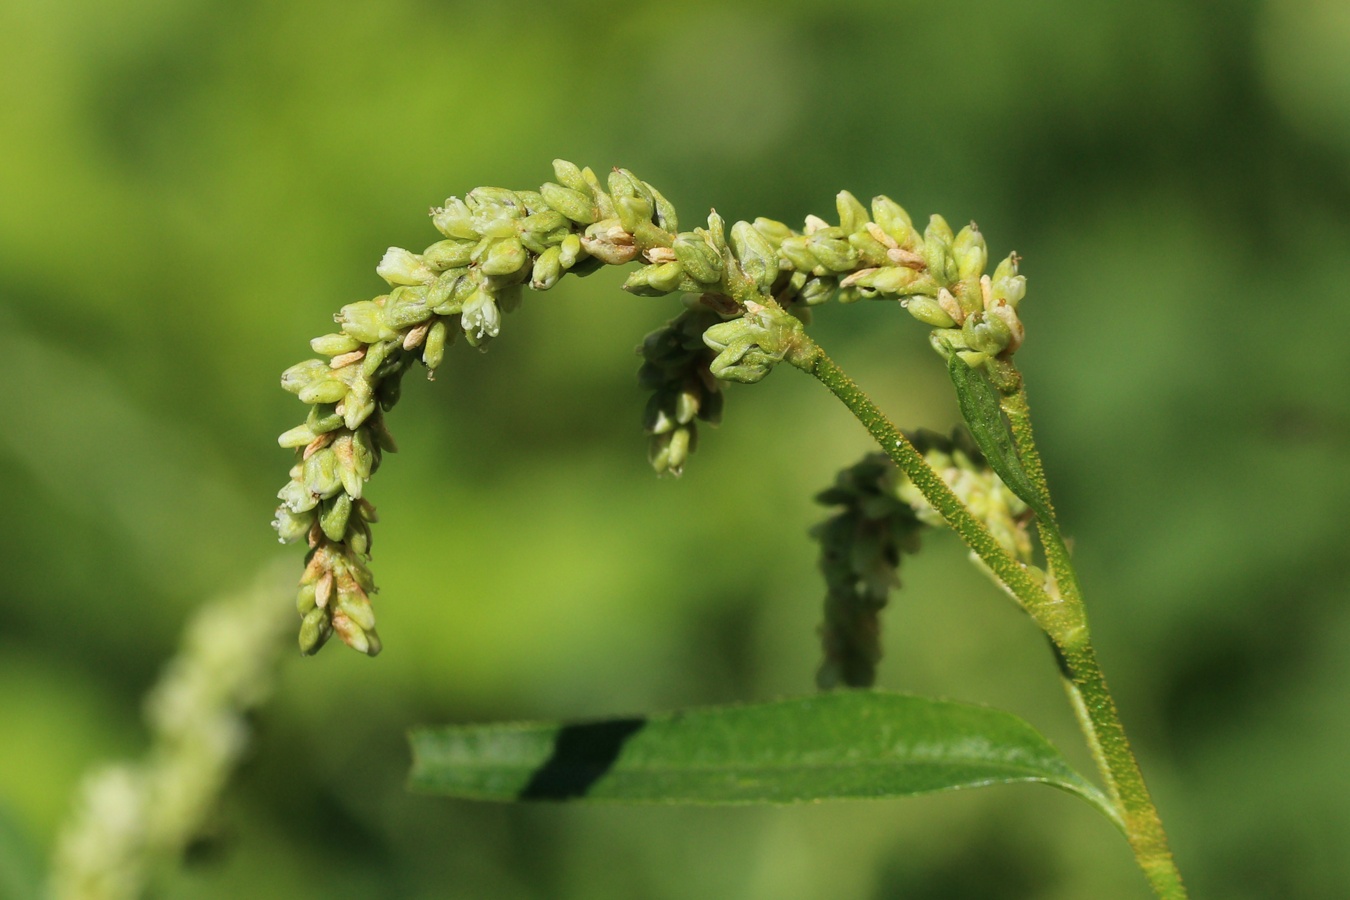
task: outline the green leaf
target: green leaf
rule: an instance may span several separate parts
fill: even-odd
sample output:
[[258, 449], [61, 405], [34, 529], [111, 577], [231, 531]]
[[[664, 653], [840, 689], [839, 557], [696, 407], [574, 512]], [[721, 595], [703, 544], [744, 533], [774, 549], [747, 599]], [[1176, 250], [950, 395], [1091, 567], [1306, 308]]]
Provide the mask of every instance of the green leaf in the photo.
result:
[[1009, 488], [1030, 507], [1040, 521], [1053, 525], [1055, 520], [1048, 506], [1023, 467], [1001, 410], [998, 393], [982, 372], [969, 366], [954, 352], [948, 360], [948, 370], [956, 390], [960, 411], [976, 443], [995, 472]]
[[1111, 803], [1026, 722], [1006, 712], [961, 703], [873, 691], [840, 691], [799, 699], [576, 724], [518, 723], [421, 728], [410, 734], [414, 762], [409, 787], [424, 792], [481, 800], [593, 800], [712, 804], [787, 803], [829, 799], [902, 797], [938, 791], [1019, 782], [1042, 782], [1081, 796], [1117, 822]]

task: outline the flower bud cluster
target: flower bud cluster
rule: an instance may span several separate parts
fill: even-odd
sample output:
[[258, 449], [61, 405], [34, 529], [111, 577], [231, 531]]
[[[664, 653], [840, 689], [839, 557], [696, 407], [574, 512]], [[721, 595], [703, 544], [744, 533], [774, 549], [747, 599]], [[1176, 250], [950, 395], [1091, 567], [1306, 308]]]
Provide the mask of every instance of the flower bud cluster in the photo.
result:
[[[302, 653], [314, 653], [336, 632], [352, 648], [374, 655], [381, 647], [370, 598], [374, 588], [368, 567], [374, 509], [364, 497], [364, 485], [394, 444], [384, 417], [397, 401], [403, 374], [419, 360], [432, 374], [459, 333], [480, 349], [499, 334], [503, 315], [519, 304], [523, 289], [548, 290], [567, 272], [585, 275], [605, 265], [638, 264], [623, 286], [634, 295], [693, 294], [699, 307], [647, 339], [641, 381], [653, 394], [644, 419], [657, 471], [679, 473], [696, 439], [695, 420], [717, 421], [722, 403], [714, 379], [754, 382], [805, 345], [800, 328], [808, 307], [836, 295], [845, 302], [866, 297], [898, 298], [916, 317], [935, 326], [934, 345], [975, 365], [1016, 350], [1024, 333], [1014, 309], [1026, 290], [1012, 255], [987, 277], [985, 244], [973, 224], [956, 235], [938, 215], [920, 235], [903, 208], [882, 196], [867, 209], [847, 191], [838, 195], [839, 226], [809, 216], [802, 234], [769, 219], [727, 224], [714, 210], [703, 228], [681, 232], [674, 207], [653, 187], [623, 168], [610, 171], [603, 185], [593, 170], [555, 159], [555, 180], [532, 192], [482, 186], [430, 212], [441, 239], [418, 253], [390, 247], [376, 268], [390, 292], [344, 306], [335, 318], [340, 329], [310, 342], [318, 356], [285, 370], [281, 384], [312, 408], [305, 422], [280, 436], [279, 442], [298, 454], [273, 524], [283, 542], [305, 540], [311, 552], [297, 598]], [[693, 340], [699, 326], [706, 350]]]
[[205, 605], [190, 621], [178, 651], [147, 698], [145, 711], [151, 738], [150, 750], [142, 760], [99, 767], [81, 785], [78, 806], [58, 837], [48, 895], [55, 900], [122, 900], [146, 897], [154, 875], [198, 839], [222, 789], [248, 746], [250, 727], [245, 717], [265, 700], [274, 679], [280, 638], [287, 625], [276, 602], [281, 583], [278, 572], [268, 570], [244, 593]]
[[[898, 569], [902, 553], [917, 553], [923, 528], [946, 524], [907, 477], [883, 454], [871, 454], [838, 475], [834, 486], [818, 495], [817, 502], [843, 508], [811, 531], [821, 546], [819, 565], [827, 584], [823, 623], [820, 630], [824, 656], [816, 681], [821, 688], [871, 686], [881, 654], [879, 614], [888, 602], [890, 589], [899, 588]], [[1027, 509], [990, 468], [965, 427], [957, 427], [949, 437], [925, 430], [906, 434], [924, 458], [1008, 553], [1025, 564], [1032, 558]]]
[[[312, 349], [321, 356], [290, 367], [282, 376], [282, 386], [312, 408], [305, 422], [280, 436], [280, 445], [297, 450], [297, 461], [282, 491], [274, 525], [282, 542], [306, 540], [310, 551], [297, 597], [302, 653], [315, 653], [334, 632], [352, 648], [374, 656], [381, 648], [370, 598], [375, 589], [368, 566], [374, 509], [364, 496], [366, 482], [379, 466], [382, 454], [397, 449], [384, 418], [398, 400], [402, 376], [419, 360], [433, 375], [458, 333], [472, 346], [483, 347], [500, 333], [502, 315], [518, 305], [523, 289], [548, 290], [568, 271], [584, 275], [606, 264], [670, 257], [678, 225], [673, 208], [659, 192], [624, 169], [609, 174], [607, 192], [592, 171], [558, 159], [553, 165], [557, 180], [530, 192], [482, 186], [431, 211], [432, 222], [442, 238], [419, 253], [390, 247], [375, 269], [391, 289], [384, 295], [344, 306], [335, 318], [340, 330], [312, 340]], [[699, 398], [705, 419], [716, 416], [715, 403]], [[679, 469], [667, 453], [666, 468]]]
[[707, 329], [703, 336], [704, 343], [717, 354], [709, 365], [711, 374], [718, 379], [746, 383], [755, 383], [763, 379], [780, 362], [805, 342], [804, 328], [800, 320], [777, 305], [769, 306], [747, 300], [744, 315]]
[[897, 495], [898, 468], [883, 454], [871, 454], [839, 473], [834, 486], [816, 496], [819, 503], [843, 509], [811, 530], [821, 547], [819, 566], [828, 587], [820, 631], [824, 657], [816, 677], [821, 690], [840, 686], [865, 687], [872, 685], [882, 653], [880, 639], [880, 611], [886, 606], [891, 589], [901, 586], [897, 574], [901, 554], [918, 552], [923, 525], [909, 505]]
[[723, 320], [720, 314], [694, 298], [687, 302], [687, 309], [661, 328], [647, 335], [637, 352], [644, 358], [638, 375], [640, 387], [652, 392], [643, 414], [643, 426], [649, 436], [649, 460], [658, 473], [681, 474], [684, 463], [697, 444], [699, 420], [715, 425], [720, 422], [724, 396], [709, 367], [716, 354], [704, 344], [703, 333]]
[[989, 254], [983, 237], [973, 222], [955, 234], [944, 218], [934, 214], [921, 233], [901, 206], [883, 195], [873, 198], [869, 209], [846, 190], [837, 196], [838, 226], [811, 215], [800, 233], [779, 222], [759, 217], [750, 228], [778, 255], [779, 272], [769, 291], [783, 304], [799, 302], [811, 307], [835, 297], [845, 303], [867, 298], [897, 299], [917, 319], [936, 328], [933, 340], [943, 354], [958, 353], [972, 367], [981, 365], [993, 357], [1014, 353], [1026, 334], [1015, 310], [1025, 293], [1025, 278], [1018, 274], [1015, 253], [999, 264], [992, 276], [985, 273]]
[[[971, 513], [986, 526], [999, 545], [1013, 557], [1025, 563], [1031, 560], [1032, 546], [1028, 525], [1031, 515], [1025, 503], [1010, 490], [989, 465], [964, 426], [958, 426], [949, 437], [923, 429], [907, 434], [912, 443]], [[910, 480], [902, 477], [897, 486], [897, 496], [911, 507], [920, 520], [929, 525], [942, 526], [944, 521]]]

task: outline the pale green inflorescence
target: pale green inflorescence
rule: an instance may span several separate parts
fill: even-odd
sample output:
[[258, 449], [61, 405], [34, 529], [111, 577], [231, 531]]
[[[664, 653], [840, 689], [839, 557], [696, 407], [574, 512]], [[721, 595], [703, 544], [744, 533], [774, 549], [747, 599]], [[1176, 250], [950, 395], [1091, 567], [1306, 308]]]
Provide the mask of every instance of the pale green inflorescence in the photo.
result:
[[384, 415], [397, 402], [402, 376], [417, 362], [433, 373], [458, 334], [480, 349], [499, 334], [503, 315], [518, 306], [524, 288], [548, 291], [566, 272], [585, 275], [605, 265], [640, 263], [623, 288], [642, 297], [684, 293], [687, 310], [643, 342], [640, 383], [652, 393], [643, 418], [654, 468], [678, 476], [697, 441], [697, 422], [718, 422], [723, 404], [718, 380], [757, 382], [798, 347], [809, 308], [829, 299], [896, 298], [917, 318], [935, 327], [934, 344], [944, 354], [958, 353], [972, 367], [1015, 351], [1024, 333], [1014, 310], [1026, 287], [1012, 255], [990, 277], [984, 274], [986, 246], [973, 224], [955, 235], [937, 215], [921, 235], [899, 204], [878, 196], [869, 210], [845, 191], [838, 196], [839, 225], [809, 217], [801, 233], [767, 218], [727, 225], [714, 211], [704, 227], [680, 232], [675, 209], [656, 189], [624, 169], [615, 169], [603, 185], [593, 171], [556, 159], [555, 178], [535, 192], [480, 187], [433, 210], [430, 218], [443, 238], [419, 253], [391, 247], [376, 268], [391, 290], [371, 300], [346, 305], [336, 317], [340, 329], [310, 342], [318, 357], [286, 369], [281, 384], [312, 407], [305, 422], [280, 436], [279, 442], [298, 454], [273, 524], [283, 542], [305, 540], [311, 549], [297, 598], [302, 653], [314, 653], [336, 632], [351, 647], [374, 656], [381, 648], [370, 598], [375, 589], [368, 566], [374, 509], [365, 497], [365, 484], [394, 445]]
[[250, 729], [245, 716], [264, 701], [271, 689], [286, 622], [276, 601], [286, 579], [274, 568], [267, 569], [247, 591], [204, 606], [190, 621], [179, 649], [148, 696], [145, 711], [152, 741], [143, 760], [100, 767], [86, 778], [79, 791], [76, 808], [58, 836], [48, 893], [51, 900], [134, 900], [144, 896], [160, 867], [171, 867], [200, 835], [225, 783], [248, 746]]
[[[817, 496], [817, 503], [842, 508], [811, 531], [821, 546], [819, 565], [827, 586], [821, 634], [823, 657], [816, 681], [822, 689], [872, 686], [882, 654], [880, 614], [888, 603], [890, 591], [900, 586], [898, 575], [902, 554], [918, 552], [922, 529], [946, 524], [911, 482], [884, 454], [871, 454], [840, 472], [834, 485]], [[925, 459], [1011, 556], [1026, 564], [1031, 558], [1028, 509], [993, 472], [964, 428], [958, 427], [950, 437], [922, 429], [907, 436]]]

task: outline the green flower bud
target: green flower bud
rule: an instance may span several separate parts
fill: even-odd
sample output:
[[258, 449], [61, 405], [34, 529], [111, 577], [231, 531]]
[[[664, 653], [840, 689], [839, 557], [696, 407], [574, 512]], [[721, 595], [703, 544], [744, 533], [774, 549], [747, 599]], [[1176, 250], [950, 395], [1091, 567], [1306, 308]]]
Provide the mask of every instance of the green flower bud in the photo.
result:
[[708, 366], [713, 376], [721, 380], [754, 383], [763, 379], [803, 336], [802, 323], [783, 310], [750, 303], [743, 317], [709, 327], [703, 334], [705, 345], [719, 354]]
[[297, 611], [302, 617], [318, 606], [317, 599], [317, 589], [315, 584], [302, 584], [297, 591], [296, 603]]
[[316, 435], [328, 433], [342, 426], [343, 422], [342, 416], [337, 412], [335, 404], [318, 404], [311, 407], [306, 420], [306, 427]]
[[520, 240], [527, 249], [534, 253], [541, 253], [548, 248], [561, 242], [566, 235], [571, 233], [571, 225], [563, 214], [548, 208], [547, 210], [527, 217], [520, 222]]
[[882, 230], [902, 247], [915, 235], [910, 216], [901, 205], [883, 195], [873, 197], [871, 205], [872, 218]]
[[331, 373], [330, 367], [321, 360], [311, 359], [297, 364], [290, 367], [283, 372], [281, 378], [281, 386], [288, 392], [298, 394], [316, 380], [328, 378]]
[[516, 234], [516, 221], [524, 215], [524, 208], [515, 192], [501, 188], [483, 186], [474, 189], [464, 198], [472, 214], [472, 223], [476, 233], [486, 238], [499, 239], [511, 237]]
[[700, 236], [690, 231], [678, 234], [673, 245], [673, 250], [678, 261], [686, 274], [701, 284], [715, 284], [721, 281], [724, 263], [720, 252], [710, 245]]
[[[655, 199], [649, 187], [629, 170], [615, 167], [607, 176], [609, 191], [617, 209], [620, 207], [620, 201], [625, 198], [634, 198], [643, 201], [650, 211], [638, 220], [650, 222], [655, 214]], [[640, 211], [640, 205], [633, 208]]]
[[649, 200], [641, 197], [625, 196], [615, 196], [614, 201], [616, 213], [624, 230], [630, 234], [637, 232], [645, 224], [650, 224], [654, 214], [654, 204]]
[[759, 217], [754, 220], [753, 225], [756, 230], [768, 240], [770, 244], [776, 248], [785, 240], [794, 236], [793, 231], [784, 223], [763, 217]]
[[929, 271], [939, 284], [946, 286], [957, 280], [959, 273], [952, 249], [953, 237], [950, 227], [942, 216], [934, 214], [930, 219], [930, 223], [924, 234], [923, 256]]
[[426, 265], [421, 257], [405, 249], [390, 246], [377, 267], [377, 274], [391, 285], [414, 285], [430, 283], [435, 277], [436, 273]]
[[896, 296], [908, 293], [908, 289], [919, 277], [917, 272], [905, 267], [888, 266], [862, 271], [839, 282], [841, 287], [855, 287], [868, 289], [875, 293]]
[[453, 301], [456, 288], [464, 278], [465, 269], [461, 268], [445, 270], [428, 289], [425, 302], [437, 315], [446, 315], [459, 311], [460, 306]]
[[858, 253], [847, 241], [845, 237], [832, 228], [819, 230], [810, 236], [807, 246], [810, 252], [825, 270], [836, 273], [849, 272], [858, 266]]
[[472, 213], [463, 199], [456, 197], [447, 199], [444, 206], [432, 210], [432, 219], [434, 227], [448, 238], [468, 239], [477, 240], [482, 236], [474, 229]]
[[332, 446], [338, 462], [338, 469], [345, 494], [353, 500], [359, 499], [362, 495], [365, 481], [358, 472], [355, 463], [354, 437], [349, 433], [339, 437], [334, 441]]
[[967, 346], [972, 350], [992, 356], [999, 354], [1008, 346], [1012, 336], [1011, 330], [1002, 318], [978, 310], [967, 317], [962, 327]]
[[1009, 256], [1000, 261], [995, 270], [992, 277], [995, 281], [1018, 274], [1018, 270], [1020, 259], [1016, 253], [1011, 253]]
[[670, 293], [678, 288], [683, 277], [683, 272], [678, 261], [641, 267], [632, 272], [623, 285], [623, 289], [638, 296], [659, 296]]
[[613, 200], [605, 191], [594, 171], [589, 167], [584, 167], [580, 172], [599, 210], [600, 220], [616, 218], [617, 214]]
[[798, 294], [800, 300], [808, 306], [815, 306], [829, 301], [838, 289], [838, 281], [831, 277], [814, 277], [806, 280]]
[[358, 477], [363, 481], [368, 480], [374, 470], [377, 458], [377, 452], [370, 429], [362, 427], [354, 431], [352, 442], [352, 466]]
[[778, 276], [779, 269], [778, 254], [762, 234], [746, 221], [738, 221], [733, 225], [731, 233], [731, 246], [743, 272], [754, 281], [760, 291], [766, 293], [770, 291]]
[[585, 225], [589, 225], [599, 220], [599, 211], [590, 194], [552, 183], [544, 183], [540, 192], [549, 206], [570, 220]]
[[350, 335], [343, 333], [332, 333], [315, 338], [310, 341], [311, 348], [317, 353], [331, 357], [337, 356], [354, 351], [361, 346], [361, 342]]
[[564, 272], [560, 259], [561, 255], [561, 247], [553, 246], [547, 248], [535, 261], [532, 271], [530, 287], [535, 290], [540, 291], [548, 290], [556, 284]]
[[341, 379], [329, 377], [329, 378], [313, 381], [299, 392], [298, 396], [301, 401], [308, 404], [327, 403], [334, 403], [339, 402], [345, 398], [348, 392], [348, 386]]
[[319, 519], [320, 526], [326, 537], [335, 542], [339, 542], [343, 540], [352, 506], [352, 499], [347, 493], [338, 493], [337, 495], [321, 504]]
[[[863, 265], [874, 267], [888, 266], [891, 262], [887, 254], [889, 248], [876, 239], [868, 230], [864, 229], [848, 235], [849, 244], [858, 252], [860, 261]], [[867, 223], [872, 225], [876, 227], [874, 223]]]
[[381, 646], [379, 641], [373, 630], [364, 629], [349, 617], [342, 614], [335, 614], [332, 619], [332, 628], [349, 647], [367, 655], [374, 656], [380, 652]]
[[862, 231], [869, 220], [868, 210], [849, 191], [842, 191], [837, 194], [836, 204], [840, 220], [840, 227], [848, 234]]
[[1019, 259], [1015, 253], [1009, 256], [999, 263], [992, 277], [992, 298], [1002, 300], [1015, 308], [1025, 296], [1026, 286], [1026, 280], [1024, 276], [1018, 275], [1018, 265]]
[[281, 447], [288, 448], [295, 448], [304, 447], [314, 440], [317, 435], [306, 425], [300, 425], [285, 432], [279, 436], [278, 442]]
[[433, 311], [426, 303], [426, 291], [402, 293], [396, 291], [386, 303], [382, 311], [382, 319], [390, 330], [397, 332], [426, 321], [432, 317]]
[[564, 270], [570, 270], [585, 253], [579, 235], [574, 233], [566, 236], [559, 246], [559, 261]]
[[988, 312], [988, 316], [998, 318], [1008, 327], [1011, 335], [1007, 349], [1009, 353], [1015, 352], [1021, 345], [1025, 338], [1025, 328], [1012, 305], [1006, 301], [994, 300]]
[[820, 264], [808, 248], [809, 238], [805, 236], [798, 236], [794, 235], [786, 238], [779, 244], [778, 251], [781, 257], [786, 260], [795, 271], [810, 273]]
[[956, 323], [943, 309], [935, 299], [921, 295], [908, 298], [903, 304], [914, 317], [923, 323], [939, 328], [953, 328]]
[[973, 222], [961, 230], [954, 240], [952, 249], [957, 263], [959, 278], [963, 280], [978, 280], [983, 273], [987, 262], [987, 248], [984, 237], [979, 231]]
[[695, 431], [688, 427], [682, 427], [653, 437], [649, 447], [649, 462], [658, 474], [668, 473], [679, 477], [693, 447]]
[[342, 306], [336, 319], [345, 333], [366, 344], [371, 344], [381, 340], [390, 340], [396, 337], [396, 333], [383, 322], [381, 306], [373, 301], [360, 301]]
[[358, 403], [347, 403], [344, 408], [343, 424], [350, 429], [359, 428], [375, 411], [376, 407], [375, 400], [371, 399]]
[[327, 611], [322, 608], [314, 608], [304, 615], [299, 632], [298, 640], [301, 653], [305, 655], [312, 655], [317, 652], [330, 637], [332, 630]]
[[555, 159], [552, 164], [555, 172], [555, 176], [560, 184], [575, 191], [585, 194], [589, 197], [592, 189], [579, 167], [568, 161], [561, 159]]
[[512, 236], [495, 242], [491, 245], [480, 267], [483, 274], [491, 276], [501, 276], [513, 274], [523, 268], [528, 258], [527, 253], [520, 241]]
[[479, 240], [475, 239], [449, 239], [433, 244], [425, 250], [422, 257], [424, 262], [433, 269], [443, 271], [449, 269], [466, 267], [471, 261], [473, 251]]
[[726, 220], [717, 215], [717, 209], [707, 213], [707, 234], [704, 239], [719, 251], [726, 250]]
[[341, 479], [336, 455], [330, 448], [324, 448], [312, 454], [303, 464], [303, 485], [313, 494], [322, 499], [330, 498], [342, 489]]
[[650, 194], [655, 206], [657, 223], [661, 229], [673, 234], [679, 231], [677, 214], [674, 207], [655, 187], [643, 182]]

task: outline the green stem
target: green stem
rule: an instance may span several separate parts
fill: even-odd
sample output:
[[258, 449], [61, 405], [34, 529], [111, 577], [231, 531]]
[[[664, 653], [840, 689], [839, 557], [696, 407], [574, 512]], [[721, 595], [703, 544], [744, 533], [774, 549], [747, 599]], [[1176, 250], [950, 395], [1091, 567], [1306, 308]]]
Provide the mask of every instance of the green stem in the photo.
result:
[[1005, 393], [1003, 407], [1011, 423], [1015, 443], [1027, 473], [1051, 512], [1050, 520], [1038, 523], [1053, 579], [1049, 593], [1038, 584], [1021, 564], [1007, 555], [905, 437], [846, 374], [813, 342], [807, 339], [788, 356], [792, 363], [818, 379], [849, 409], [952, 528], [998, 576], [1051, 639], [1075, 713], [1119, 813], [1129, 844], [1152, 889], [1163, 900], [1186, 900], [1187, 894], [1168, 846], [1166, 835], [1130, 746], [1090, 640], [1077, 578], [1053, 513], [1043, 467], [1033, 439], [1025, 392], [1018, 377], [1015, 386]]
[[1082, 641], [1068, 647], [1055, 647], [1067, 691], [1083, 731], [1123, 821], [1126, 836], [1138, 863], [1157, 896], [1166, 900], [1186, 900], [1187, 893], [1169, 848], [1166, 834], [1129, 743], [1094, 650], [1084, 631]]
[[[1049, 633], [1060, 665], [1066, 691], [1095, 761], [1124, 822], [1125, 833], [1138, 862], [1158, 896], [1167, 900], [1183, 900], [1187, 895], [1171, 853], [1157, 809], [1150, 796], [1091, 643], [1084, 612], [1079, 630], [1071, 634]], [[1035, 443], [1025, 388], [1015, 369], [1009, 369], [1015, 377], [1008, 380], [1011, 389], [1002, 394], [1001, 408], [1007, 417], [1017, 452], [1026, 472], [1051, 515], [1050, 520], [1036, 522], [1055, 587], [1067, 605], [1083, 610], [1081, 589], [1054, 512], [1040, 454]]]
[[929, 503], [961, 538], [1002, 581], [1026, 610], [1049, 633], [1074, 632], [1076, 624], [1068, 618], [1073, 612], [1068, 606], [1050, 598], [1024, 566], [1005, 552], [981, 521], [975, 518], [912, 444], [837, 364], [814, 342], [804, 338], [804, 343], [788, 355], [792, 363], [816, 378], [841, 400], [877, 441], [885, 453], [911, 480]]

